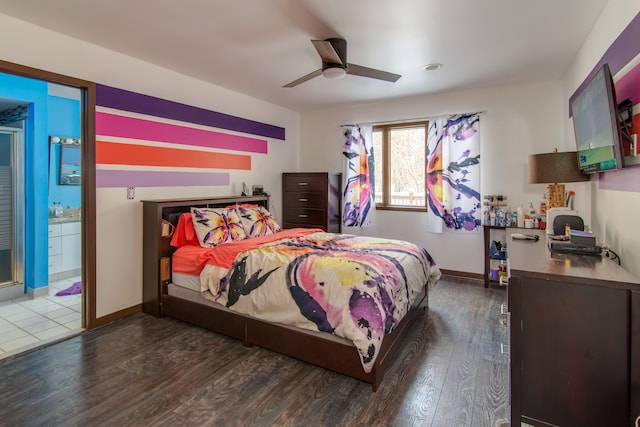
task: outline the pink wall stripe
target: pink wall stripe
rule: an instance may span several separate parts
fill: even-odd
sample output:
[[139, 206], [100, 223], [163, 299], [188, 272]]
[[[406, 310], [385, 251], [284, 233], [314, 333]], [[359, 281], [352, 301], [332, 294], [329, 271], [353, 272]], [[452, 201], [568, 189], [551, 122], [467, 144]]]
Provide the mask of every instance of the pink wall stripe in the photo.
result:
[[615, 83], [615, 88], [617, 100], [619, 103], [628, 98], [632, 99], [634, 105], [640, 103], [640, 64], [638, 64], [629, 71]]
[[267, 154], [267, 141], [258, 139], [212, 131], [205, 130], [135, 118], [116, 115], [102, 112], [96, 112], [96, 134], [101, 135], [137, 139], [141, 140], [163, 142], [222, 149]]
[[181, 172], [147, 171], [117, 170], [104, 170], [98, 169], [96, 172], [96, 188], [102, 188], [125, 187], [157, 187], [190, 186], [225, 186], [230, 184], [230, 177], [228, 173]]

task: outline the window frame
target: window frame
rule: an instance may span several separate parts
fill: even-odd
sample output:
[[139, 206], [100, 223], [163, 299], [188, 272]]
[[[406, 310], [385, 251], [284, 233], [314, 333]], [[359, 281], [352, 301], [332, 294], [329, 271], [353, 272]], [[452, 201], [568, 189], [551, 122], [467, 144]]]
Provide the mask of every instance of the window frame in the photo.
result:
[[[420, 212], [428, 212], [428, 192], [426, 184], [426, 176], [423, 184], [425, 196], [424, 206], [396, 205], [391, 204], [391, 194], [390, 190], [391, 184], [390, 168], [391, 170], [389, 151], [390, 153], [390, 138], [389, 136], [391, 131], [406, 128], [414, 128], [420, 126], [424, 126], [424, 151], [426, 157], [428, 138], [429, 120], [416, 120], [418, 121], [377, 124], [372, 125], [372, 132], [382, 131], [382, 155], [383, 157], [381, 174], [382, 178], [382, 183], [374, 183], [375, 188], [382, 184], [382, 203], [376, 203], [376, 210]], [[425, 166], [424, 164], [426, 174], [426, 163]]]

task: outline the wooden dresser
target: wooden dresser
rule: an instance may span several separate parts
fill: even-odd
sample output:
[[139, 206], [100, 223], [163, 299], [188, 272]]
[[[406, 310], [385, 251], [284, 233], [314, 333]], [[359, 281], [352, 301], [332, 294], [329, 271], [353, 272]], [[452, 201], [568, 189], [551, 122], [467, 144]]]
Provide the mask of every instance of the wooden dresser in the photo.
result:
[[[514, 240], [509, 235], [522, 230], [507, 229], [508, 262], [510, 274], [508, 293], [510, 320], [510, 365], [511, 425], [520, 425], [520, 421], [537, 426], [635, 426], [636, 417], [640, 416], [640, 280], [612, 260], [602, 256], [572, 254], [548, 251], [545, 232], [540, 230], [526, 230], [540, 235], [540, 241]], [[633, 263], [633, 253], [621, 257]]]
[[328, 232], [341, 233], [341, 173], [334, 173], [318, 172], [316, 173], [283, 173], [282, 181], [283, 187], [283, 228], [321, 228]]

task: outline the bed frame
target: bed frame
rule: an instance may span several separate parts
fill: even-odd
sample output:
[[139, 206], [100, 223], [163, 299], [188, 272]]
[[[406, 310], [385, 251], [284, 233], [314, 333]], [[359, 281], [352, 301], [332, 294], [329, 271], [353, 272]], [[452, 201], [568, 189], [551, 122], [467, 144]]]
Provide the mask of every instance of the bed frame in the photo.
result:
[[269, 208], [269, 196], [229, 196], [199, 199], [143, 200], [143, 312], [159, 317], [168, 316], [241, 340], [247, 346], [255, 345], [370, 383], [374, 392], [381, 383], [385, 372], [390, 366], [403, 341], [420, 315], [425, 312], [428, 304], [428, 292], [422, 298], [397, 326], [392, 334], [386, 335], [372, 371], [368, 373], [364, 372], [355, 346], [330, 338], [324, 338], [319, 334], [264, 321], [242, 314], [219, 309], [205, 302], [201, 303], [169, 295], [167, 288], [170, 278], [167, 274], [166, 265], [175, 249], [170, 246], [170, 237], [161, 237], [162, 219], [175, 223], [179, 214], [190, 211], [190, 207], [222, 207], [237, 203], [254, 203]]

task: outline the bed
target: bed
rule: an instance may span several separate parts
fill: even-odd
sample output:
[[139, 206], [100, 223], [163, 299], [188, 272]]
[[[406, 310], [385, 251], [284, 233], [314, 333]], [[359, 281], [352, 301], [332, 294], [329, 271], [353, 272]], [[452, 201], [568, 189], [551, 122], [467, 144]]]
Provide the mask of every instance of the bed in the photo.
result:
[[440, 272], [426, 250], [407, 242], [341, 234], [326, 233], [319, 229], [281, 229], [268, 212], [269, 200], [267, 196], [143, 201], [144, 233], [144, 264], [143, 311], [158, 316], [170, 316], [241, 340], [246, 345], [257, 345], [370, 383], [375, 391], [412, 325], [428, 306], [428, 284], [438, 280]]

